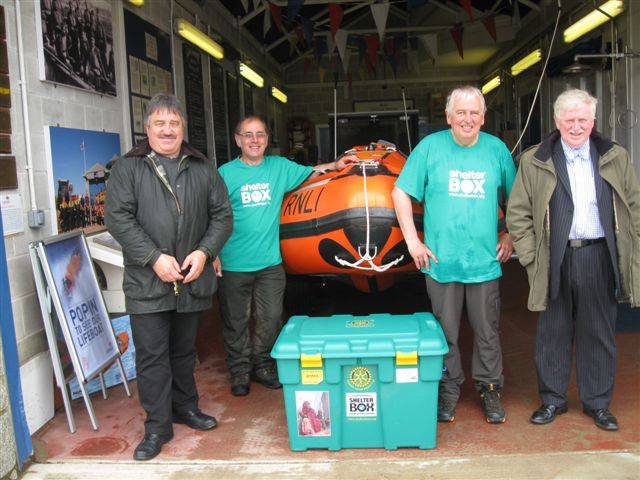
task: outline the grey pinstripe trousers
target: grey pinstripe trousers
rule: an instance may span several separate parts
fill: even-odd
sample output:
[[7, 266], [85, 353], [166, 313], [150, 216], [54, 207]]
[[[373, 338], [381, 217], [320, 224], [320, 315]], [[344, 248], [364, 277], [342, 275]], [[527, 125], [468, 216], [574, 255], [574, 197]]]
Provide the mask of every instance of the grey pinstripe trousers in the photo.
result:
[[539, 392], [543, 403], [563, 407], [567, 402], [566, 394], [571, 374], [573, 343], [575, 343], [578, 391], [583, 405], [590, 409], [608, 408], [611, 401], [614, 382], [616, 353], [615, 338], [616, 304], [614, 293], [614, 275], [609, 252], [605, 242], [578, 248], [566, 248], [560, 272], [560, 290], [557, 298], [549, 300], [548, 309], [540, 314], [537, 326], [535, 354], [535, 363], [538, 376]]

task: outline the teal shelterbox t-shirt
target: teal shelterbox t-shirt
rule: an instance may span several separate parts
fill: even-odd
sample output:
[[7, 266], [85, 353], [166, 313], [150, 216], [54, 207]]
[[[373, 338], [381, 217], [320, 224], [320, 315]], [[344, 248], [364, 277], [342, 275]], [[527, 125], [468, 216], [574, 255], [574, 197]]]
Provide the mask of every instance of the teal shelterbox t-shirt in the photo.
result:
[[496, 258], [499, 190], [503, 192], [505, 203], [510, 192], [515, 175], [514, 162], [505, 144], [497, 137], [481, 132], [475, 145], [468, 147], [459, 146], [454, 140], [450, 129], [426, 136], [412, 152], [396, 182], [396, 186], [420, 202], [424, 201], [424, 219], [425, 243], [438, 259], [438, 263], [431, 261], [429, 271], [422, 270], [440, 283], [455, 282], [474, 283], [492, 280], [501, 276], [501, 265]]
[[280, 156], [266, 156], [259, 165], [251, 166], [244, 163], [238, 158], [220, 167], [219, 172], [227, 187], [233, 213], [233, 232], [220, 254], [223, 270], [242, 272], [248, 272], [260, 270], [282, 262], [279, 244], [279, 223], [281, 204], [285, 194], [302, 183], [313, 171], [312, 167], [299, 165]]

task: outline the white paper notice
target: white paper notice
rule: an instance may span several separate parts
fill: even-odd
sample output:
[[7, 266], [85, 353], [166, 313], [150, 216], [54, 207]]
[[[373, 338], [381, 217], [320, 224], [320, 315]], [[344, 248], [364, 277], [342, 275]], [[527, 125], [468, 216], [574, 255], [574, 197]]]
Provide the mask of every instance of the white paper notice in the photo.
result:
[[2, 220], [4, 236], [23, 232], [24, 230], [22, 206], [21, 195], [17, 191], [13, 192], [0, 192], [0, 203], [2, 211]]
[[396, 368], [396, 383], [417, 383], [419, 378], [418, 373], [418, 368]]

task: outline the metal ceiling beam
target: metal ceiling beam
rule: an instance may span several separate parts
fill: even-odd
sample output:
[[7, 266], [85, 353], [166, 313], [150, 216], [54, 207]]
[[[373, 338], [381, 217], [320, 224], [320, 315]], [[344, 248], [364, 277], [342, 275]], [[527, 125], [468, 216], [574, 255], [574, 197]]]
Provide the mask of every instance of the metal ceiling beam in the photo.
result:
[[[240, 19], [239, 24], [243, 25], [250, 21], [265, 10], [263, 3], [249, 13]], [[312, 5], [323, 5], [327, 4], [332, 3], [332, 0], [305, 0], [304, 4], [305, 6]], [[276, 5], [281, 7], [288, 6], [288, 0], [270, 0], [272, 4]], [[340, 4], [351, 3], [361, 3], [363, 0], [340, 0]]]
[[541, 10], [539, 6], [531, 1], [532, 0], [518, 0], [518, 2], [528, 7], [533, 10], [540, 12]]

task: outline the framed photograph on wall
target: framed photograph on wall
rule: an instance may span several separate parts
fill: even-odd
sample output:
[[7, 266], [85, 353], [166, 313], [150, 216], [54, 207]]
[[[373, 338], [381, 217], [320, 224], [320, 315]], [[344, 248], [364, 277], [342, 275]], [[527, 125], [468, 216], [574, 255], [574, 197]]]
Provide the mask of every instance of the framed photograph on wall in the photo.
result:
[[120, 156], [120, 139], [117, 133], [104, 132], [48, 126], [45, 129], [45, 151], [49, 164], [49, 192], [51, 211], [55, 212], [56, 218], [52, 219], [52, 234], [78, 230], [90, 233], [104, 230], [104, 204], [106, 192], [107, 164]]
[[109, 0], [35, 0], [37, 48], [38, 53], [40, 80], [116, 97], [115, 58], [113, 43], [112, 16], [113, 3]]

